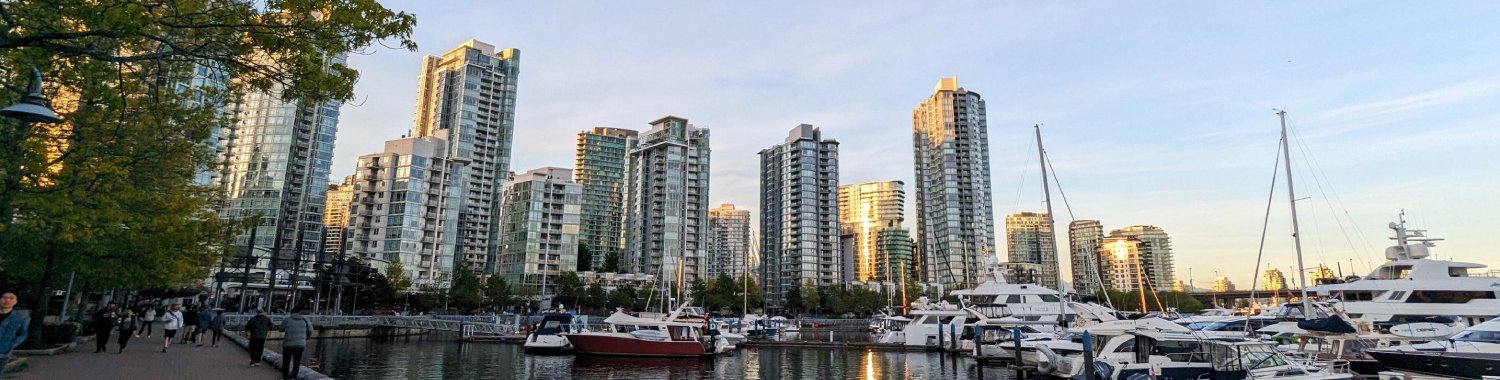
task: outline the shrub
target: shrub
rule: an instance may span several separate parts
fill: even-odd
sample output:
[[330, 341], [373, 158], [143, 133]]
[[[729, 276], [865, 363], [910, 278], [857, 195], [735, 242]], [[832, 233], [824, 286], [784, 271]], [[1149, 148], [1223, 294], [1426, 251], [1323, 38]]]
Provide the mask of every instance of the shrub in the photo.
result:
[[63, 322], [61, 323], [47, 323], [43, 325], [42, 337], [43, 343], [52, 344], [64, 344], [72, 342], [82, 329], [81, 324], [76, 322]]

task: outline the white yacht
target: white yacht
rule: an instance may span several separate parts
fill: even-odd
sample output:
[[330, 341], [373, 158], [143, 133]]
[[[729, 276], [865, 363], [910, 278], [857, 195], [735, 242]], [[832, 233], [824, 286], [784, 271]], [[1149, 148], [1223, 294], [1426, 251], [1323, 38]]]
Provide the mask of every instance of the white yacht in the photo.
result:
[[1025, 321], [1047, 321], [1056, 322], [1073, 320], [1078, 314], [1067, 306], [1060, 292], [1040, 285], [1032, 284], [1014, 284], [1006, 282], [1003, 269], [993, 268], [990, 277], [972, 289], [953, 290], [950, 295], [958, 297], [965, 308], [971, 308], [990, 318], [1012, 317]]
[[971, 316], [969, 311], [944, 301], [933, 303], [926, 297], [922, 297], [912, 303], [908, 318], [888, 317], [881, 320], [888, 328], [879, 329], [872, 337], [873, 342], [881, 344], [900, 344], [913, 349], [942, 349], [947, 348], [972, 349], [972, 338], [965, 339], [978, 318]]
[[1392, 223], [1388, 226], [1395, 232], [1396, 245], [1386, 249], [1386, 257], [1389, 261], [1377, 268], [1366, 277], [1342, 283], [1324, 284], [1309, 287], [1308, 291], [1331, 300], [1353, 320], [1372, 323], [1376, 329], [1404, 323], [1426, 321], [1432, 317], [1455, 317], [1468, 325], [1477, 325], [1500, 315], [1500, 300], [1496, 297], [1500, 288], [1500, 278], [1473, 273], [1487, 266], [1475, 263], [1429, 259], [1430, 249], [1439, 238], [1426, 237], [1426, 230], [1406, 229], [1404, 215], [1399, 223]]
[[[1208, 338], [1191, 333], [1143, 330], [1135, 330], [1119, 335], [1106, 335], [1092, 348], [1098, 355], [1093, 367], [1086, 369], [1097, 373], [1096, 377], [1121, 380], [1143, 378], [1180, 379], [1350, 379], [1354, 376], [1337, 367], [1317, 367], [1294, 362], [1277, 352], [1269, 344], [1242, 338]], [[1038, 347], [1038, 371], [1071, 378], [1086, 370], [1080, 354], [1062, 356], [1047, 347]]]

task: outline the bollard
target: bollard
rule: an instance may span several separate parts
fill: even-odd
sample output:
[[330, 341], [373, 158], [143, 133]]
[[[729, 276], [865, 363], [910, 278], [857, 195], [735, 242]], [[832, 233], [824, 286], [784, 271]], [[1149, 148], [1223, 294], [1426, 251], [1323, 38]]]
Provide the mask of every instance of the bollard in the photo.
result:
[[1094, 355], [1092, 347], [1092, 342], [1093, 338], [1088, 331], [1084, 331], [1082, 337], [1082, 342], [1084, 365], [1082, 372], [1084, 376], [1084, 380], [1094, 380]]
[[1012, 336], [1014, 344], [1014, 352], [1013, 357], [1014, 363], [1013, 365], [1015, 369], [1017, 378], [1023, 378], [1024, 372], [1022, 371], [1021, 348], [1022, 332], [1017, 328], [1012, 328]]
[[[974, 350], [972, 355], [976, 358], [980, 358], [982, 351], [982, 347], [984, 334], [984, 330], [983, 326], [976, 325], [974, 328], [975, 336], [975, 343]], [[982, 375], [979, 377], [982, 379]]]
[[941, 349], [946, 346], [945, 345], [945, 339], [944, 335], [945, 335], [942, 330], [942, 326], [940, 324], [938, 327], [938, 335], [937, 333], [938, 341], [938, 348]]

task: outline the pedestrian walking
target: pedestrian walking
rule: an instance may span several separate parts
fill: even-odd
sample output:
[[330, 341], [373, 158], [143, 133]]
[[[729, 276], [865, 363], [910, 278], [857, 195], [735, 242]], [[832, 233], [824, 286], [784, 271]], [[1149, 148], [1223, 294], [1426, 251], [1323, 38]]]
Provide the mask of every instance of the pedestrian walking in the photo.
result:
[[18, 301], [17, 295], [12, 292], [0, 293], [0, 372], [3, 372], [4, 365], [14, 349], [25, 341], [28, 336], [29, 318], [24, 314], [15, 312], [14, 308]]
[[96, 335], [96, 351], [93, 353], [100, 353], [105, 352], [109, 337], [114, 329], [117, 316], [115, 310], [115, 304], [111, 302], [104, 307], [100, 309], [95, 313], [93, 322], [93, 328]]
[[156, 308], [148, 305], [143, 309], [142, 313], [143, 317], [141, 318], [142, 322], [142, 328], [148, 338], [152, 336], [153, 332], [153, 324], [156, 318], [157, 314]]
[[295, 380], [300, 369], [300, 363], [307, 341], [311, 336], [313, 329], [309, 320], [303, 317], [302, 310], [297, 309], [282, 322], [281, 330], [284, 334], [282, 359], [283, 380]]
[[213, 311], [206, 307], [200, 307], [198, 310], [196, 319], [198, 323], [198, 327], [196, 331], [193, 339], [196, 344], [196, 347], [200, 347], [204, 346], [203, 341], [211, 328], [211, 324], [214, 318], [214, 314]]
[[117, 321], [118, 331], [118, 344], [119, 348], [117, 353], [122, 353], [127, 345], [130, 338], [135, 335], [140, 323], [139, 318], [132, 310], [125, 309]]
[[261, 354], [266, 353], [266, 335], [270, 335], [272, 331], [272, 318], [266, 316], [266, 309], [257, 308], [255, 311], [255, 317], [251, 317], [251, 321], [246, 321], [245, 326], [245, 332], [251, 333], [251, 362], [251, 366], [256, 366], [261, 365]]
[[224, 327], [226, 322], [222, 308], [216, 310], [214, 310], [214, 314], [209, 325], [209, 327], [212, 332], [212, 344], [211, 346], [216, 348], [218, 342], [222, 336]]
[[162, 314], [162, 319], [164, 327], [164, 339], [162, 348], [162, 352], [166, 353], [168, 348], [178, 331], [184, 327], [184, 317], [180, 309], [180, 304], [172, 304], [166, 312]]
[[183, 344], [187, 344], [194, 341], [195, 334], [198, 323], [197, 317], [198, 315], [194, 306], [189, 306], [183, 314], [184, 320], [183, 335], [181, 343]]
[[264, 353], [264, 347], [268, 334], [272, 327], [272, 322], [262, 309], [256, 308], [256, 315], [247, 322], [245, 329], [249, 336], [249, 345], [248, 349], [250, 357], [250, 366], [258, 366]]

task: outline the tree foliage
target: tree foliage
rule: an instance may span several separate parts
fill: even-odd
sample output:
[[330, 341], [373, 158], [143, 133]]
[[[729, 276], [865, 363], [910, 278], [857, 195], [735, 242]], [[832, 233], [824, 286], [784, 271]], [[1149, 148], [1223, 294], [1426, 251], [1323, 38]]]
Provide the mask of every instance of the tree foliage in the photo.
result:
[[503, 276], [493, 275], [486, 280], [484, 291], [486, 302], [492, 307], [503, 311], [516, 304], [515, 293], [508, 282]]
[[480, 307], [483, 300], [482, 285], [479, 277], [465, 265], [454, 270], [453, 279], [447, 293], [448, 295], [448, 301], [452, 307], [464, 310], [472, 310]]
[[[1179, 312], [1194, 313], [1203, 309], [1204, 305], [1188, 293], [1169, 291], [1161, 291], [1154, 294], [1146, 293], [1146, 310], [1159, 311], [1163, 308], [1176, 308]], [[1098, 294], [1098, 298], [1102, 301], [1107, 296], [1115, 309], [1123, 311], [1141, 311], [1140, 291], [1122, 291], [1110, 289], [1105, 289]]]
[[399, 291], [405, 291], [410, 289], [412, 284], [411, 280], [404, 270], [404, 266], [398, 261], [391, 261], [386, 267], [384, 274], [394, 288]]
[[560, 305], [570, 307], [575, 307], [579, 306], [579, 302], [583, 297], [584, 285], [581, 279], [577, 276], [576, 272], [568, 271], [558, 274], [551, 285], [554, 296], [554, 308]]
[[[416, 49], [409, 37], [415, 21], [412, 15], [388, 10], [372, 0], [273, 0], [263, 3], [221, 0], [57, 0], [0, 2], [0, 102], [15, 103], [30, 82], [30, 67], [39, 69], [46, 80], [44, 87], [63, 123], [27, 125], [0, 119], [0, 269], [34, 281], [33, 336], [37, 336], [48, 307], [45, 296], [57, 285], [56, 273], [75, 272], [78, 278], [99, 288], [174, 287], [207, 277], [209, 269], [224, 259], [229, 237], [249, 224], [222, 222], [214, 212], [217, 190], [194, 183], [194, 178], [217, 165], [207, 142], [213, 129], [231, 122], [220, 106], [245, 91], [272, 91], [294, 101], [350, 100], [356, 71], [331, 62], [333, 57], [391, 38], [402, 48]], [[178, 88], [200, 73], [199, 66], [233, 79], [226, 88]]]

